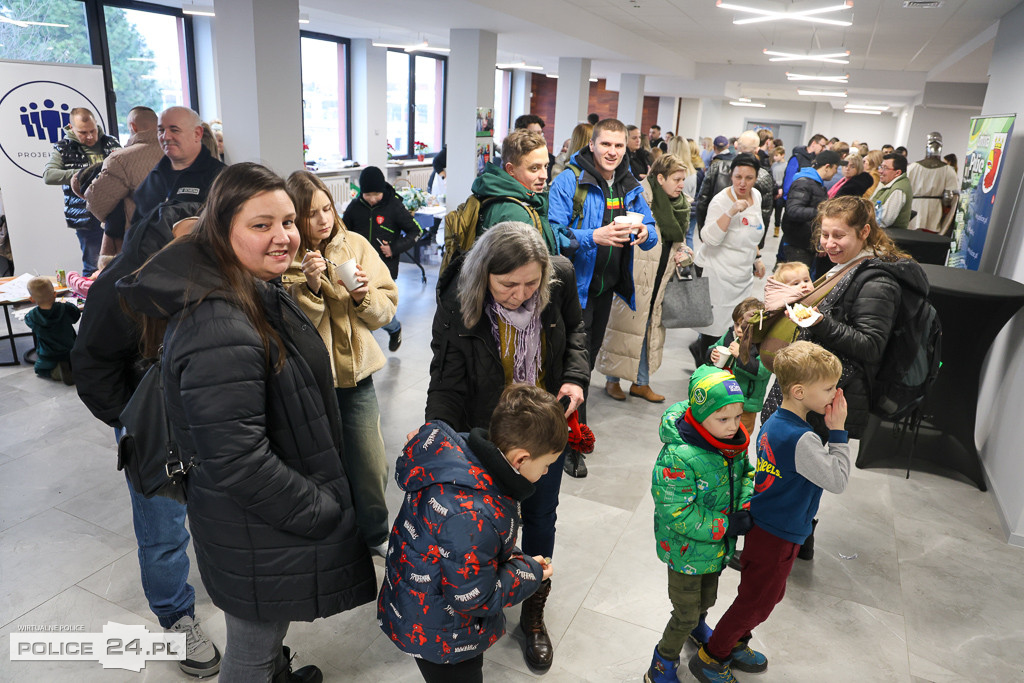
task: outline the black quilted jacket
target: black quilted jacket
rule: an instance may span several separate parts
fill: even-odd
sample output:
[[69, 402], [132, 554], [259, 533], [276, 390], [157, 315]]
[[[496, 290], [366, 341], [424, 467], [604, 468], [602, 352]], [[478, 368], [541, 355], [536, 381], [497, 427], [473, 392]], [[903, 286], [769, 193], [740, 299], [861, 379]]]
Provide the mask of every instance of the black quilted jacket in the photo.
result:
[[132, 308], [152, 316], [170, 315], [164, 342], [164, 390], [173, 433], [185, 460], [191, 457], [197, 462], [186, 478], [189, 520], [200, 573], [214, 604], [238, 618], [260, 621], [307, 621], [335, 614], [375, 599], [376, 581], [367, 548], [357, 532], [350, 489], [340, 458], [340, 424], [327, 352], [316, 330], [279, 284], [259, 283], [264, 311], [286, 346], [286, 359], [281, 372], [268, 371], [260, 338], [242, 310], [225, 298], [216, 265], [202, 248], [188, 241], [169, 246], [148, 262], [138, 275], [123, 279], [117, 287]]

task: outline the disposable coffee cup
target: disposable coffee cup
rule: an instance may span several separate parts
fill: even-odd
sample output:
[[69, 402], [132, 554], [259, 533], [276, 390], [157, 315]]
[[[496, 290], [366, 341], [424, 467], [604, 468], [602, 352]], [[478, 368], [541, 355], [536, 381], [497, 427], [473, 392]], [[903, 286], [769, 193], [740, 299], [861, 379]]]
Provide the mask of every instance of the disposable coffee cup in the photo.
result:
[[622, 216], [616, 216], [613, 220], [613, 222], [619, 225], [632, 225], [634, 222], [629, 215], [624, 215]]
[[359, 287], [360, 283], [356, 277], [356, 272], [357, 264], [356, 259], [352, 258], [338, 265], [336, 271], [337, 275], [348, 290], [351, 291]]
[[731, 353], [728, 347], [722, 346], [716, 346], [719, 353], [719, 359], [714, 365], [719, 368], [724, 368], [728, 362], [731, 357]]
[[677, 266], [683, 268], [687, 267], [693, 264], [693, 257], [687, 252], [683, 252], [682, 258], [678, 261]]

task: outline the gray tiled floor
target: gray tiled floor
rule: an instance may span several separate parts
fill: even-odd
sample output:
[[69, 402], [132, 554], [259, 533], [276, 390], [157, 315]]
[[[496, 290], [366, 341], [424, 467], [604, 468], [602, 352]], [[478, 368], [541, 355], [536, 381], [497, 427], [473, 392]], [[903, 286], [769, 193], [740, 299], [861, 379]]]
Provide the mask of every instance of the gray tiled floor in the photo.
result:
[[[1023, 681], [1024, 551], [1003, 543], [991, 495], [954, 480], [915, 472], [909, 481], [893, 470], [854, 470], [847, 493], [823, 496], [816, 560], [795, 566], [785, 600], [756, 634], [755, 645], [767, 653], [772, 666], [764, 675], [739, 675], [740, 680], [774, 681]], [[25, 365], [0, 369], [0, 629], [5, 635], [26, 624], [81, 624], [95, 632], [109, 621], [157, 626], [140, 588], [127, 492], [115, 468], [112, 434], [81, 406], [72, 388], [36, 379]], [[555, 664], [545, 681], [638, 681], [668, 615], [664, 566], [655, 558], [649, 481], [651, 464], [658, 450], [657, 423], [663, 408], [632, 399], [620, 405], [596, 390], [591, 398], [591, 420], [599, 443], [586, 480], [563, 480], [555, 574], [547, 622], [556, 647]], [[293, 624], [287, 641], [303, 663], [318, 663], [328, 681], [416, 681], [417, 668], [378, 631], [373, 604], [326, 620]], [[401, 447], [404, 434], [421, 422], [426, 389], [435, 268], [423, 286], [413, 268], [405, 265], [400, 280], [405, 343], [375, 377], [386, 444], [392, 454]], [[151, 662], [142, 673], [103, 669], [95, 662], [13, 663], [1, 655], [0, 681], [187, 681], [172, 662]], [[653, 377], [653, 387], [675, 401], [683, 396], [692, 365], [684, 346], [693, 338], [689, 331], [669, 331], [665, 364]], [[492, 681], [530, 681], [516, 641], [506, 636], [486, 654], [485, 676]], [[193, 565], [199, 613], [212, 637], [224, 643], [224, 619], [206, 595]], [[727, 570], [709, 622], [714, 623], [734, 597], [739, 574]], [[395, 512], [401, 496], [392, 486], [388, 503]], [[508, 611], [510, 632], [518, 622], [517, 608]]]

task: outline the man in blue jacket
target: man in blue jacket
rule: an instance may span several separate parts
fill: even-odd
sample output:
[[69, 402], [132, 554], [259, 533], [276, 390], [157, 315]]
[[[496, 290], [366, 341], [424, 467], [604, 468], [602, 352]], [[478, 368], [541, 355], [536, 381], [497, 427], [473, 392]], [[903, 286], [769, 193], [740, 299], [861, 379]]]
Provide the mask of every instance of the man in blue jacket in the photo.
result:
[[[603, 340], [614, 294], [618, 294], [635, 310], [631, 248], [636, 245], [645, 250], [653, 248], [658, 240], [653, 218], [639, 182], [630, 172], [626, 148], [627, 127], [616, 119], [605, 119], [595, 124], [590, 145], [572, 156], [567, 173], [558, 174], [550, 189], [548, 217], [553, 230], [568, 232], [578, 245], [572, 258], [576, 273], [577, 288], [588, 338], [589, 363], [592, 370]], [[614, 217], [625, 216], [629, 211], [643, 215], [640, 225], [617, 224]], [[580, 409], [581, 422], [585, 422], [585, 404]]]
[[803, 168], [797, 172], [789, 191], [782, 223], [783, 238], [780, 244], [780, 261], [799, 261], [805, 264], [813, 271], [814, 261], [816, 253], [812, 238], [818, 206], [828, 198], [824, 183], [834, 177], [839, 167], [848, 163], [831, 150], [826, 150], [817, 154], [810, 167]]

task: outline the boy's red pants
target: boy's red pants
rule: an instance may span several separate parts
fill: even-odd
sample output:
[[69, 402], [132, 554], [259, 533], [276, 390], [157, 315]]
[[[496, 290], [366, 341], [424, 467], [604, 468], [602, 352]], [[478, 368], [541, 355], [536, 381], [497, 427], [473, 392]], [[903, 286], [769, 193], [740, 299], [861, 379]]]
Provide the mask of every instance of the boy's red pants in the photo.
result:
[[751, 531], [746, 535], [741, 556], [741, 578], [736, 598], [714, 628], [713, 634], [707, 646], [707, 651], [718, 660], [726, 660], [740, 640], [751, 636], [751, 630], [766, 620], [774, 608], [783, 599], [787, 580], [800, 545], [782, 539], [764, 530], [755, 523]]

